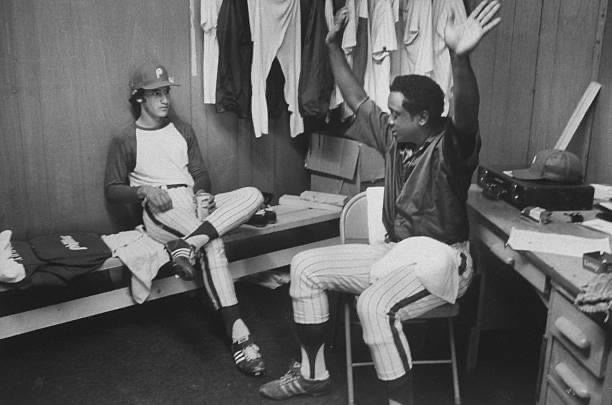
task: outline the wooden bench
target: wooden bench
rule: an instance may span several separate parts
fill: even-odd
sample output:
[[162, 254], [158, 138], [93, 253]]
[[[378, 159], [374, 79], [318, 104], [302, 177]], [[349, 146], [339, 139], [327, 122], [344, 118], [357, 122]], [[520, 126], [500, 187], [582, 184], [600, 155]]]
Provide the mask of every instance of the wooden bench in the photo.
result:
[[[338, 221], [341, 209], [334, 211], [318, 209], [289, 207], [280, 205], [274, 207], [277, 217], [277, 222], [263, 227], [244, 225], [223, 236], [226, 248], [230, 271], [234, 279], [289, 265], [293, 256], [301, 251], [318, 247], [339, 244]], [[109, 258], [98, 270], [80, 277], [99, 274], [106, 271], [114, 287], [93, 294], [16, 311], [0, 315], [0, 340], [9, 337], [135, 305], [129, 287], [129, 272], [118, 258]], [[186, 281], [170, 275], [157, 277], [153, 282], [150, 301], [203, 287], [201, 281]], [[0, 286], [0, 306], [2, 296], [8, 294], [25, 295], [35, 293], [27, 290], [17, 291], [13, 288]]]

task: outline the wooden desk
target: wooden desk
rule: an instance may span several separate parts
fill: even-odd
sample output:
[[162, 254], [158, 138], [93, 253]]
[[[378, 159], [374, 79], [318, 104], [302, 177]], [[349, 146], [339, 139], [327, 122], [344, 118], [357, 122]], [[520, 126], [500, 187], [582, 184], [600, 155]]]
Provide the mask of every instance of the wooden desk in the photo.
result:
[[[611, 328], [601, 320], [588, 317], [573, 305], [573, 300], [583, 284], [593, 277], [593, 273], [582, 269], [582, 259], [574, 257], [523, 251], [515, 251], [505, 245], [512, 228], [593, 238], [601, 238], [608, 235], [569, 222], [569, 217], [560, 212], [553, 213], [553, 223], [543, 225], [521, 218], [517, 209], [502, 201], [492, 201], [483, 196], [478, 186], [473, 186], [469, 193], [468, 206], [470, 218], [472, 242], [477, 249], [487, 249], [504, 264], [513, 269], [533, 287], [547, 308], [547, 323], [542, 345], [542, 353], [538, 385], [539, 389], [539, 404], [574, 404], [607, 405], [612, 404], [612, 357], [610, 349]], [[486, 321], [487, 304], [486, 299], [488, 285], [486, 264], [477, 262], [477, 269], [481, 275], [480, 284], [480, 297], [476, 324], [470, 336], [467, 365], [468, 370], [473, 369], [476, 363], [480, 333]], [[594, 213], [584, 212], [586, 219]]]

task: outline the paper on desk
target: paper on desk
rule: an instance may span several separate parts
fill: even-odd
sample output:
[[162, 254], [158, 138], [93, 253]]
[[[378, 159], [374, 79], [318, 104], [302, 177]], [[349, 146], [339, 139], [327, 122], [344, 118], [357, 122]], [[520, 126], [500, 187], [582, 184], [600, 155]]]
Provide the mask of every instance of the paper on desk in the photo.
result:
[[567, 256], [582, 257], [584, 252], [601, 251], [611, 253], [609, 239], [605, 237], [600, 239], [593, 239], [560, 234], [545, 233], [523, 230], [512, 228], [507, 244], [514, 250], [523, 250], [563, 255]]
[[607, 233], [612, 235], [612, 224], [611, 222], [600, 219], [591, 219], [593, 220], [589, 220], [582, 222], [582, 225], [599, 231]]
[[590, 185], [594, 188], [594, 199], [607, 200], [612, 199], [612, 187], [611, 185], [603, 184], [594, 184], [596, 183]]

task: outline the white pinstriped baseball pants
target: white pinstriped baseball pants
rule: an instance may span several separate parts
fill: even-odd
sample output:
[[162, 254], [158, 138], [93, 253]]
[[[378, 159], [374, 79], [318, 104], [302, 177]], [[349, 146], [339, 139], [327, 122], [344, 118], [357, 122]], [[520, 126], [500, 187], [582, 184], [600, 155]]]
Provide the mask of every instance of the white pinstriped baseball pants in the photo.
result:
[[[375, 366], [378, 378], [385, 381], [394, 380], [404, 375], [412, 366], [412, 360], [408, 343], [402, 328], [401, 321], [413, 318], [447, 302], [436, 296], [428, 293], [417, 278], [411, 266], [402, 267], [371, 283], [370, 278], [371, 265], [383, 257], [395, 244], [389, 243], [376, 245], [349, 244], [318, 248], [300, 253], [293, 258], [291, 265], [291, 277], [290, 294], [292, 299], [295, 322], [301, 324], [319, 324], [329, 320], [329, 306], [326, 290], [346, 292], [359, 295], [357, 302], [357, 312], [362, 325], [364, 341], [368, 344]], [[455, 248], [466, 256], [466, 267], [459, 279], [459, 297], [465, 293], [471, 281], [473, 269], [468, 243], [464, 243]]]
[[[216, 208], [206, 219], [218, 233], [219, 237], [209, 241], [203, 248], [205, 254], [201, 256], [201, 260], [206, 260], [207, 266], [202, 266], [204, 284], [215, 308], [225, 307], [237, 304], [234, 282], [229, 272], [224, 246], [221, 236], [245, 222], [258, 210], [263, 202], [263, 197], [259, 190], [253, 187], [245, 187], [236, 190], [215, 195]], [[195, 207], [193, 197], [193, 191], [191, 187], [181, 187], [167, 190], [172, 200], [173, 208], [165, 212], [154, 213], [156, 220], [168, 227], [177, 231], [179, 235], [168, 232], [151, 219], [145, 210], [143, 214], [143, 220], [147, 234], [160, 243], [164, 243], [190, 234], [202, 224], [195, 214]]]

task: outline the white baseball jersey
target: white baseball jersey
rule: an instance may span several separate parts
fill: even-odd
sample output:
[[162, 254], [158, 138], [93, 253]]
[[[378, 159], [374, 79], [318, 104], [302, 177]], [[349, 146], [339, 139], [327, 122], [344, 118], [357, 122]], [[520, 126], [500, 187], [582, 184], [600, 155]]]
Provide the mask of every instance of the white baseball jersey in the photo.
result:
[[397, 27], [397, 34], [401, 41], [398, 51], [392, 54], [392, 77], [409, 74], [418, 74], [432, 77], [434, 65], [433, 32], [432, 0], [403, 0], [400, 5], [400, 18]]
[[[369, 31], [368, 40], [368, 50], [370, 56], [367, 60], [364, 82], [364, 87], [366, 92], [373, 101], [384, 111], [388, 112], [388, 102], [390, 79], [390, 52], [397, 50], [397, 42], [395, 26], [396, 15], [393, 11], [393, 0], [377, 0], [375, 1], [370, 1], [367, 14]], [[364, 4], [369, 2], [362, 1], [360, 17], [365, 9]]]
[[194, 181], [188, 169], [187, 142], [172, 122], [163, 127], [155, 130], [144, 130], [136, 127], [136, 164], [134, 170], [129, 174], [130, 186], [134, 187], [144, 185], [158, 186], [172, 184], [184, 184], [188, 186], [194, 186]]

